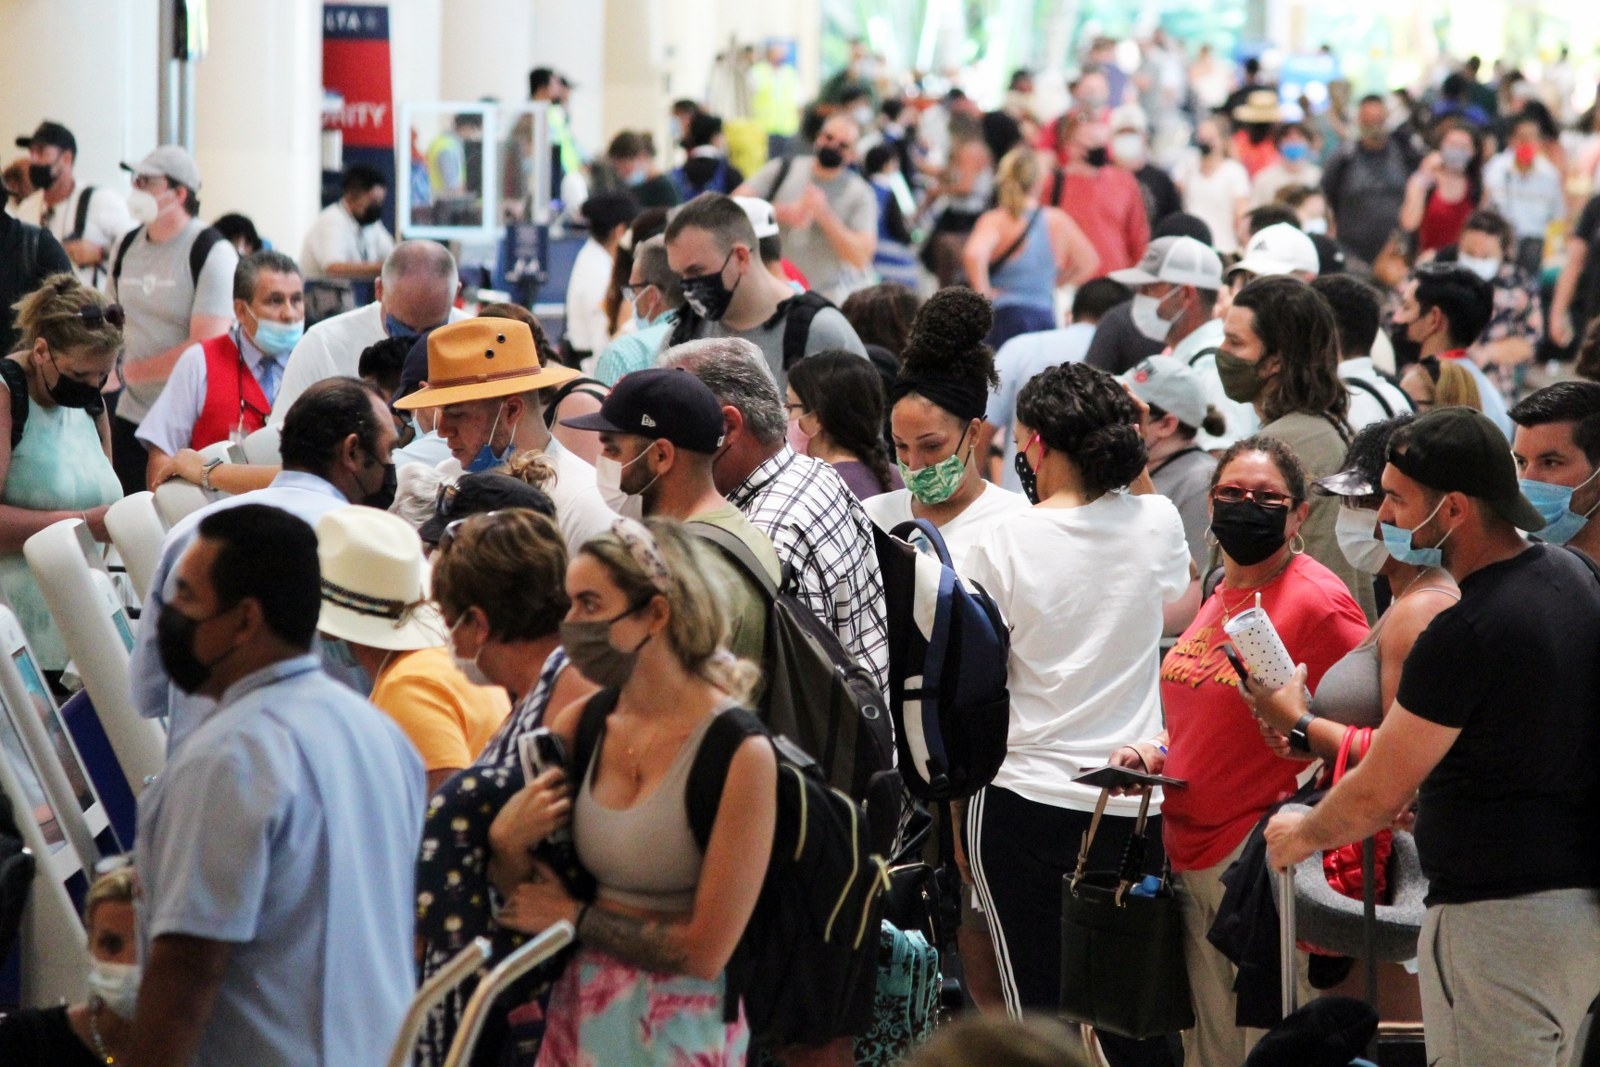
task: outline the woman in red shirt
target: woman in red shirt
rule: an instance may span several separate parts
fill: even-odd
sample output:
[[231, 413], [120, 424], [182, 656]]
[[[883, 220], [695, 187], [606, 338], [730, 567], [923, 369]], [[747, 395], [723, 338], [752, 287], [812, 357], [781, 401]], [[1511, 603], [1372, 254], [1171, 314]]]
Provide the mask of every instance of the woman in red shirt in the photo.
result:
[[1075, 109], [1062, 115], [1049, 130], [1048, 143], [1041, 146], [1056, 156], [1060, 166], [1044, 179], [1041, 202], [1064, 210], [1090, 240], [1099, 258], [1097, 277], [1134, 266], [1140, 260], [1150, 239], [1150, 228], [1139, 183], [1126, 169], [1110, 164], [1106, 146], [1109, 130]]
[[1483, 145], [1480, 134], [1470, 126], [1456, 122], [1445, 122], [1439, 129], [1437, 150], [1426, 157], [1408, 181], [1400, 215], [1400, 229], [1417, 235], [1417, 252], [1429, 252], [1458, 243], [1466, 221], [1485, 199], [1482, 172]]
[[1298, 534], [1309, 514], [1305, 475], [1296, 456], [1283, 442], [1260, 436], [1243, 439], [1225, 453], [1214, 475], [1211, 491], [1211, 533], [1223, 551], [1224, 579], [1162, 663], [1161, 687], [1167, 730], [1149, 741], [1119, 750], [1112, 762], [1187, 780], [1188, 788], [1165, 791], [1163, 839], [1184, 913], [1186, 960], [1197, 1022], [1187, 1049], [1186, 1062], [1202, 1067], [1236, 1067], [1262, 1032], [1235, 1027], [1234, 966], [1206, 939], [1224, 893], [1221, 878], [1269, 807], [1293, 795], [1308, 764], [1279, 757], [1263, 746], [1259, 726], [1239, 693], [1238, 678], [1222, 651], [1225, 622], [1258, 603], [1272, 620], [1293, 661], [1307, 665], [1312, 689], [1325, 671], [1366, 637], [1365, 615], [1337, 575], [1304, 553]]

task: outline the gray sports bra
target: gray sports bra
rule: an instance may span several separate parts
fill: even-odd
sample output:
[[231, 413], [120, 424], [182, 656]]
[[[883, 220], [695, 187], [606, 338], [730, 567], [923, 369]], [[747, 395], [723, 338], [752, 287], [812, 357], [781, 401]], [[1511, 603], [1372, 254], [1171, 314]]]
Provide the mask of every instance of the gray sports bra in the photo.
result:
[[[1317, 688], [1310, 707], [1312, 714], [1343, 724], [1361, 727], [1378, 727], [1381, 723], [1385, 710], [1382, 705], [1381, 668], [1379, 653], [1379, 638], [1387, 613], [1364, 640], [1325, 672]], [[1454, 596], [1447, 590], [1435, 590]]]
[[604, 743], [597, 744], [574, 801], [573, 826], [575, 847], [584, 866], [597, 878], [599, 899], [663, 913], [684, 914], [691, 912], [704, 856], [689, 826], [685, 795], [692, 764], [714, 715], [710, 715], [689, 735], [663, 779], [650, 792], [626, 809], [607, 808], [593, 797], [593, 778]]

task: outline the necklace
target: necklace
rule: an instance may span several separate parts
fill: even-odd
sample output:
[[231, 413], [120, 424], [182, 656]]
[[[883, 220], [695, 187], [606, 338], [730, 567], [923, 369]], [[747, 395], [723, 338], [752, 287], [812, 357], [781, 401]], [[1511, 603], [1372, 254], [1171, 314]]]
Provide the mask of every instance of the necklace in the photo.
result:
[[100, 1004], [97, 1000], [93, 1000], [88, 1004], [87, 1020], [92, 1041], [96, 1054], [105, 1065], [113, 1065], [117, 1062], [115, 1058], [108, 1050], [98, 1025], [97, 1018]]
[[1432, 571], [1440, 569], [1441, 568], [1421, 568], [1413, 577], [1393, 599], [1396, 602], [1403, 598], [1416, 586], [1420, 579]]
[[[1291, 553], [1266, 579], [1255, 585], [1246, 588], [1244, 598], [1238, 602], [1230, 609], [1223, 599], [1222, 618], [1225, 624], [1238, 612], [1259, 596], [1260, 591], [1273, 583], [1284, 573], [1294, 557]], [[1224, 590], [1228, 587], [1224, 584], [1218, 588], [1218, 598], [1222, 598]]]

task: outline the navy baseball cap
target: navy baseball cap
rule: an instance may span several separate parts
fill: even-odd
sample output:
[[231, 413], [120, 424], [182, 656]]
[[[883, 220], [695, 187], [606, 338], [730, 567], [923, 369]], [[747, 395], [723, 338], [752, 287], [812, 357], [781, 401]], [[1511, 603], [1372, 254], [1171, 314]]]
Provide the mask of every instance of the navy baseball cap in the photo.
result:
[[648, 368], [625, 375], [613, 387], [596, 413], [562, 420], [562, 425], [572, 428], [634, 435], [669, 441], [677, 447], [704, 454], [714, 453], [724, 439], [725, 420], [720, 402], [707, 386], [692, 374], [679, 368]]

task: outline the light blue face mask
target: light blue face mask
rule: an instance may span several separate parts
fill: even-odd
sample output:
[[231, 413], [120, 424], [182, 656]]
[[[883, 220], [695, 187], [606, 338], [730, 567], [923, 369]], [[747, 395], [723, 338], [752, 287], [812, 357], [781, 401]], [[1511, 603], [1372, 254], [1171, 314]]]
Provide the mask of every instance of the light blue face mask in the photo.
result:
[[305, 325], [303, 319], [290, 323], [284, 323], [255, 316], [257, 323], [253, 339], [254, 343], [262, 352], [272, 356], [282, 356], [288, 354], [300, 341], [304, 333]]
[[515, 430], [514, 426], [512, 437], [501, 454], [497, 455], [492, 450], [492, 442], [504, 405], [498, 409], [487, 440], [472, 461], [466, 468], [467, 473], [479, 473], [505, 465], [513, 455]]
[[1519, 486], [1523, 495], [1546, 520], [1546, 527], [1534, 533], [1539, 539], [1549, 544], [1564, 545], [1581, 530], [1600, 506], [1600, 500], [1585, 513], [1580, 515], [1570, 509], [1571, 500], [1576, 490], [1587, 486], [1600, 474], [1598, 470], [1576, 488], [1525, 479], [1519, 479]]
[[348, 643], [344, 639], [318, 634], [318, 649], [325, 672], [361, 695], [368, 696], [374, 685], [374, 679], [356, 659]]
[[[1381, 530], [1385, 546], [1390, 555], [1398, 562], [1424, 568], [1443, 567], [1442, 546], [1453, 531], [1447, 532], [1438, 545], [1430, 547], [1414, 547], [1412, 542], [1415, 531], [1400, 528], [1388, 523], [1381, 523]], [[1418, 525], [1417, 531], [1428, 524], [1438, 512], [1443, 503], [1442, 499], [1431, 514]]]

